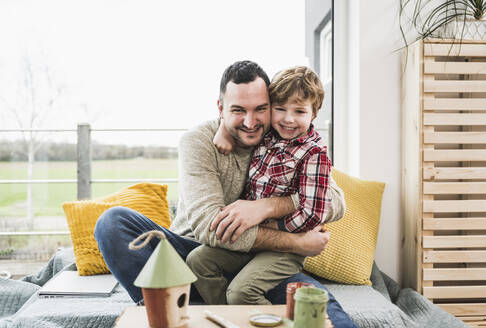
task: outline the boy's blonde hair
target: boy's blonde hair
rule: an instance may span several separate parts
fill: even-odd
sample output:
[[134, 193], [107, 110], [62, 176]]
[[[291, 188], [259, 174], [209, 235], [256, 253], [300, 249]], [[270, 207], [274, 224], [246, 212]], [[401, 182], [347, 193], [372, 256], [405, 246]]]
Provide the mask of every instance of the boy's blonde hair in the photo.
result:
[[272, 104], [277, 104], [281, 105], [287, 102], [291, 97], [295, 96], [298, 103], [299, 102], [310, 101], [312, 105], [313, 115], [315, 118], [320, 108], [321, 108], [324, 97], [324, 92], [322, 84], [316, 73], [309, 68], [304, 66], [297, 66], [277, 73], [273, 78], [269, 86], [269, 95]]

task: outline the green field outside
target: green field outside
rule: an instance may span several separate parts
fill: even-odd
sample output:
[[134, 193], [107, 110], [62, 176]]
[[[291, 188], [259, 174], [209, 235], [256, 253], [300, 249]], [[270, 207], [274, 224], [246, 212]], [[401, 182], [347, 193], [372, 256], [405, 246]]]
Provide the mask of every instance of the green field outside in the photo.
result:
[[[177, 159], [141, 159], [100, 161], [93, 161], [92, 168], [92, 179], [163, 178], [178, 178]], [[69, 184], [53, 184], [33, 184], [33, 204], [35, 216], [63, 216], [61, 204], [66, 201], [76, 200], [77, 188], [75, 183]], [[27, 184], [0, 184], [0, 217], [26, 217]], [[33, 179], [76, 179], [77, 171], [76, 162], [39, 162], [34, 164], [33, 173]], [[0, 162], [0, 180], [27, 179], [27, 162]], [[92, 198], [107, 195], [134, 183], [96, 183], [92, 185]], [[177, 201], [177, 183], [168, 183], [168, 200], [171, 205], [175, 205]]]

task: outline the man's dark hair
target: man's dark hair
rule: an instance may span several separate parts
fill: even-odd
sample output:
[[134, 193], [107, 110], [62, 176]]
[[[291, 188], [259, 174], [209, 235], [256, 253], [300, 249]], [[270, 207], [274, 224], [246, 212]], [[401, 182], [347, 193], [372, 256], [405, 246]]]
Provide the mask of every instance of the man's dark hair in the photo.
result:
[[226, 68], [223, 74], [220, 85], [220, 101], [222, 101], [222, 97], [226, 90], [226, 86], [230, 81], [236, 84], [244, 83], [248, 83], [254, 81], [258, 77], [262, 78], [265, 82], [268, 88], [270, 81], [267, 75], [263, 69], [256, 63], [248, 60], [236, 62]]

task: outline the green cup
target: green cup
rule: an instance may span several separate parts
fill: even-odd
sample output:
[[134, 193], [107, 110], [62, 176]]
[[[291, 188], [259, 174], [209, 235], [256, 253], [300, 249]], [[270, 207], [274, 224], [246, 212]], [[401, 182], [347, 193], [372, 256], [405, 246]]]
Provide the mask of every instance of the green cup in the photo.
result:
[[297, 290], [294, 296], [295, 303], [293, 328], [326, 328], [326, 310], [328, 299], [328, 293], [324, 290], [318, 288], [306, 287], [302, 287]]

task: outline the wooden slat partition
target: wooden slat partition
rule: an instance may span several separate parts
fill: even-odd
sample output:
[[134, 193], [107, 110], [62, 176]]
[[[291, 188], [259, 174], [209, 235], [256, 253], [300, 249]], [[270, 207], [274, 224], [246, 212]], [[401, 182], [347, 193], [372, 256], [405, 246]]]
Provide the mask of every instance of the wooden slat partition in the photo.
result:
[[482, 62], [434, 62], [430, 63], [424, 63], [424, 73], [427, 74], [486, 74], [486, 63]]
[[476, 92], [485, 92], [486, 88], [486, 81], [472, 80], [474, 81], [462, 80], [434, 80], [432, 81], [424, 81], [424, 92], [436, 93], [455, 92], [473, 93]]
[[[486, 230], [486, 217], [479, 217], [477, 218], [438, 218], [424, 219], [423, 224], [423, 229], [426, 230], [438, 230], [436, 231], [445, 230]], [[485, 252], [484, 262], [486, 262], [486, 254]]]
[[486, 182], [471, 182], [467, 183], [459, 182], [424, 182], [424, 188], [423, 190], [424, 194], [478, 194], [486, 194]]
[[[424, 133], [430, 133], [434, 131], [434, 127], [423, 124], [423, 113], [422, 115], [422, 128]], [[423, 202], [433, 201], [435, 196], [431, 195], [424, 194], [422, 189], [421, 196]], [[421, 282], [422, 289], [432, 287], [434, 283], [430, 280], [426, 280], [422, 278], [422, 284]], [[421, 266], [421, 274], [423, 277], [423, 270], [429, 269], [433, 268], [433, 264], [423, 262]], [[422, 164], [424, 168], [431, 168], [435, 167], [435, 163], [431, 161], [427, 161], [423, 160]], [[433, 231], [426, 230], [422, 230], [421, 234], [423, 239], [434, 235]], [[434, 150], [434, 144], [427, 144], [423, 143], [422, 146], [423, 151], [430, 151]], [[423, 84], [430, 82], [434, 80], [434, 75], [423, 75]], [[430, 219], [434, 217], [433, 213], [428, 213], [424, 212], [422, 216], [422, 223], [424, 219], [425, 220]], [[426, 93], [423, 87], [423, 99], [430, 99], [434, 98], [434, 95], [430, 93]], [[423, 252], [428, 251], [427, 246], [422, 241], [419, 251]], [[434, 59], [426, 56], [423, 60], [425, 64], [434, 62]]]
[[473, 281], [486, 280], [486, 268], [455, 268], [453, 269], [424, 269], [424, 280], [443, 281]]
[[448, 213], [469, 212], [471, 213], [486, 212], [486, 200], [450, 200], [452, 201], [444, 200], [433, 201], [427, 200], [423, 200], [423, 208], [424, 212], [429, 213]]
[[467, 320], [479, 322], [484, 324], [482, 325], [485, 326], [486, 324], [486, 316], [461, 316], [461, 319], [467, 321]]
[[[452, 114], [448, 113], [444, 114], [426, 113], [424, 115], [424, 125], [449, 125], [447, 126], [454, 125], [486, 125], [486, 114]], [[485, 86], [485, 92], [486, 90], [486, 84]]]
[[424, 263], [482, 263], [486, 262], [486, 251], [472, 250], [468, 250], [466, 251], [462, 250], [446, 251], [443, 250], [439, 251], [424, 251], [423, 258]]
[[[458, 318], [463, 320], [463, 321], [471, 327], [486, 327], [486, 322], [481, 319], [483, 317], [478, 317], [480, 318], [479, 321], [473, 320], [469, 320], [461, 319], [464, 318], [462, 317], [460, 317]], [[470, 318], [468, 317], [464, 317], [465, 318]]]
[[480, 149], [462, 149], [460, 150], [424, 150], [424, 161], [485, 161], [486, 157], [486, 150]]
[[424, 133], [424, 143], [443, 144], [486, 144], [486, 132], [432, 132], [430, 133]]
[[437, 167], [433, 168], [423, 168], [423, 179], [433, 180], [458, 179], [486, 179], [486, 167], [449, 167], [451, 168], [443, 167]]
[[[429, 40], [409, 48], [409, 60], [405, 69], [403, 104], [403, 145], [402, 202], [405, 210], [404, 237], [405, 274], [405, 285], [414, 287], [433, 302], [469, 324], [486, 328], [486, 42], [464, 42], [460, 45], [455, 42]], [[417, 282], [411, 286], [408, 282]]]
[[432, 98], [430, 99], [424, 99], [424, 110], [442, 110], [440, 111], [449, 110], [455, 111], [458, 110], [467, 110], [471, 111], [486, 110], [486, 99], [482, 98]]
[[458, 316], [475, 315], [483, 315], [486, 311], [486, 303], [452, 303], [450, 304], [438, 304], [439, 307], [448, 312]]
[[423, 236], [423, 247], [426, 248], [471, 248], [486, 247], [486, 235], [477, 236], [475, 235], [467, 235], [463, 236]]
[[439, 287], [435, 286], [433, 287], [424, 287], [423, 295], [428, 298], [437, 299], [452, 299], [475, 298], [486, 298], [486, 286], [451, 286]]
[[486, 44], [457, 44], [444, 44], [424, 43], [424, 57], [446, 56], [455, 57], [459, 56], [478, 57], [484, 57], [486, 52]]

